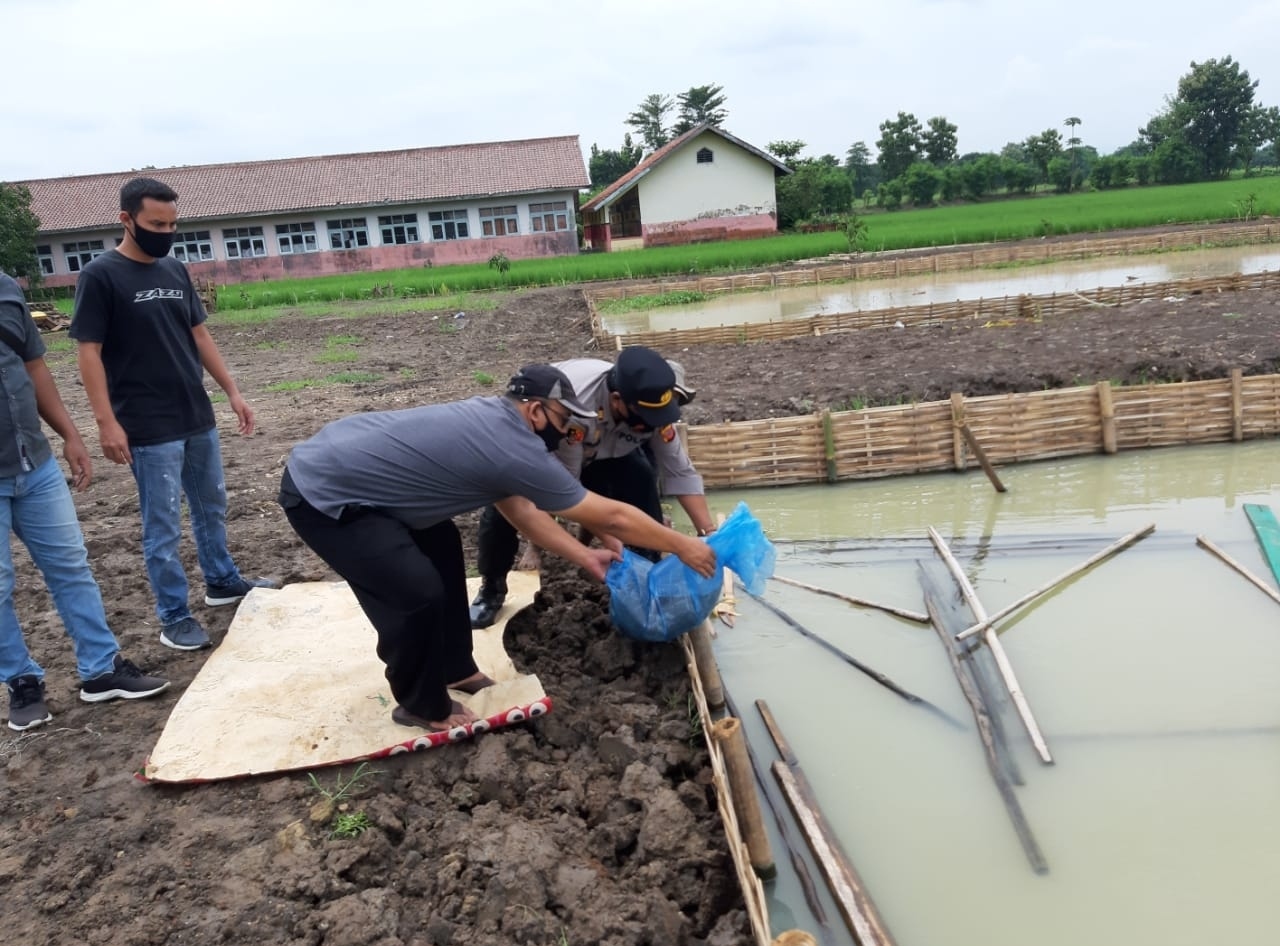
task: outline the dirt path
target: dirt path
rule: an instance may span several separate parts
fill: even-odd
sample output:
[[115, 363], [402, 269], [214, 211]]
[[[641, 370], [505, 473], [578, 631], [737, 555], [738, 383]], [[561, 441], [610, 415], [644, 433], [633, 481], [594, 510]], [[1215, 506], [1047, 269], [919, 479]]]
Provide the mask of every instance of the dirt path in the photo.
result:
[[[165, 671], [176, 685], [157, 702], [91, 707], [75, 701], [74, 663], [44, 588], [20, 551], [16, 599], [33, 651], [46, 668], [55, 722], [26, 736], [0, 736], [6, 834], [0, 845], [0, 891], [11, 938], [31, 943], [288, 944], [737, 944], [748, 940], [699, 737], [690, 725], [689, 698], [678, 647], [634, 645], [610, 630], [603, 590], [552, 564], [539, 603], [512, 622], [507, 644], [518, 666], [539, 674], [556, 710], [529, 728], [382, 764], [356, 802], [375, 825], [356, 840], [333, 840], [308, 814], [319, 797], [303, 773], [190, 787], [145, 786], [133, 780], [172, 706], [205, 658], [161, 647], [141, 562], [137, 506], [128, 472], [98, 460], [94, 485], [78, 502], [93, 564], [115, 629], [138, 663]], [[1280, 371], [1280, 304], [1262, 293], [1241, 293], [1159, 302], [998, 327], [972, 323], [810, 338], [755, 346], [705, 346], [663, 353], [684, 363], [698, 395], [685, 414], [690, 423], [790, 415], [822, 408], [1039, 389], [1110, 379], [1125, 383], [1224, 376], [1235, 365], [1251, 374]], [[232, 508], [231, 547], [245, 571], [295, 581], [333, 577], [295, 538], [272, 500], [289, 447], [337, 416], [492, 392], [523, 363], [593, 354], [581, 293], [558, 288], [502, 296], [496, 309], [377, 316], [359, 305], [327, 318], [284, 317], [248, 328], [212, 323], [222, 352], [261, 417], [257, 435], [239, 439], [225, 404], [218, 404]], [[69, 351], [49, 356], [65, 396], [96, 454], [96, 438]], [[201, 608], [197, 613], [219, 640], [232, 615]], [[344, 371], [378, 376], [361, 384], [323, 380]], [[328, 786], [337, 772], [317, 773]]]

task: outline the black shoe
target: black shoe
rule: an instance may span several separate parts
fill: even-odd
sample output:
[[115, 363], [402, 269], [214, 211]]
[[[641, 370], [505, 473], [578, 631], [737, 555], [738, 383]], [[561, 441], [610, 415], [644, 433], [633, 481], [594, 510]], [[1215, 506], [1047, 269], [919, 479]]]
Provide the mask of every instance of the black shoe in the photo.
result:
[[45, 700], [45, 686], [43, 680], [34, 675], [22, 675], [7, 683], [9, 698], [9, 712], [8, 725], [10, 729], [21, 732], [43, 724], [53, 719]]
[[168, 688], [169, 682], [162, 678], [145, 674], [134, 664], [117, 653], [111, 671], [83, 682], [79, 698], [85, 702], [102, 702], [117, 699], [140, 699], [156, 695]]
[[470, 606], [470, 620], [472, 629], [478, 629], [491, 626], [505, 601], [506, 589], [505, 585], [500, 586], [495, 583], [484, 581], [477, 595]]

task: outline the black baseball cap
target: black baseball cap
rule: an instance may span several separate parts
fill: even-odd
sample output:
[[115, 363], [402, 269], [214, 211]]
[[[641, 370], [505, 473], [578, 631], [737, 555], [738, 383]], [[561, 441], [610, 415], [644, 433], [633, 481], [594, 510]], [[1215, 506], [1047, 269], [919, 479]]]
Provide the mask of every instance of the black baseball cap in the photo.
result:
[[533, 364], [524, 367], [508, 381], [507, 391], [509, 395], [527, 399], [538, 398], [557, 401], [561, 404], [573, 415], [585, 418], [595, 417], [595, 413], [576, 403], [576, 393], [569, 379], [560, 369], [548, 364]]
[[676, 390], [676, 377], [671, 365], [652, 349], [641, 346], [632, 346], [623, 349], [619, 355], [614, 370], [614, 389], [619, 393], [630, 410], [634, 410], [647, 425], [656, 429], [664, 427], [680, 419], [680, 403]]

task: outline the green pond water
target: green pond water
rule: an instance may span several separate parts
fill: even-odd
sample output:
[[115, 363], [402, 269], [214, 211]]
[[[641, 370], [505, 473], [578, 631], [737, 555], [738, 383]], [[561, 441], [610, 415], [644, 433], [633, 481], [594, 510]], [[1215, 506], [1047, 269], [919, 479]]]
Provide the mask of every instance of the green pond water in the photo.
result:
[[[718, 512], [745, 501], [778, 546], [777, 574], [831, 590], [923, 612], [918, 563], [940, 561], [926, 534], [933, 525], [952, 548], [988, 612], [994, 612], [1133, 531], [1154, 522], [1155, 533], [1000, 623], [1001, 640], [1056, 762], [1042, 765], [1011, 708], [1001, 714], [1024, 785], [1014, 790], [1050, 870], [1033, 873], [989, 774], [973, 720], [937, 637], [929, 627], [771, 581], [764, 597], [796, 621], [960, 721], [956, 726], [898, 697], [801, 635], [739, 590], [736, 627], [720, 627], [714, 648], [724, 681], [763, 768], [778, 757], [753, 703], [765, 700], [812, 784], [822, 809], [900, 946], [1074, 946], [1093, 942], [1145, 946], [1215, 943], [1272, 946], [1280, 940], [1280, 816], [1280, 606], [1194, 542], [1203, 534], [1256, 575], [1275, 585], [1243, 510], [1244, 503], [1280, 504], [1280, 444], [1269, 442], [1156, 450], [1005, 467], [1000, 472], [1009, 492], [997, 495], [980, 472], [886, 479], [831, 486], [719, 492], [709, 497]], [[801, 892], [780, 834], [765, 806], [781, 876], [768, 887], [774, 930], [805, 928], [831, 943], [852, 943], [830, 898], [822, 893], [829, 929], [823, 930]], [[780, 812], [787, 808], [767, 771], [764, 784]], [[791, 822], [790, 843], [803, 850], [802, 836]]]

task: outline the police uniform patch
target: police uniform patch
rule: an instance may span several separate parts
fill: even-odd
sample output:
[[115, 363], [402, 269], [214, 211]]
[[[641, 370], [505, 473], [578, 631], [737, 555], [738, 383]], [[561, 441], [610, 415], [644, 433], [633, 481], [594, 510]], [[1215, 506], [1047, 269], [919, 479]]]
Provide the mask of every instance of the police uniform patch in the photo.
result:
[[669, 443], [675, 439], [676, 433], [675, 426], [670, 424], [660, 429], [659, 434], [661, 438], [664, 442]]

